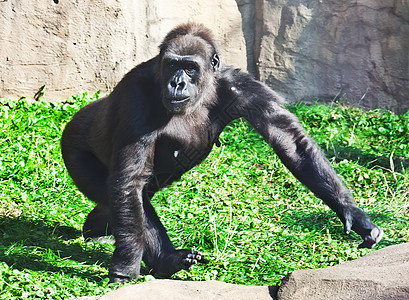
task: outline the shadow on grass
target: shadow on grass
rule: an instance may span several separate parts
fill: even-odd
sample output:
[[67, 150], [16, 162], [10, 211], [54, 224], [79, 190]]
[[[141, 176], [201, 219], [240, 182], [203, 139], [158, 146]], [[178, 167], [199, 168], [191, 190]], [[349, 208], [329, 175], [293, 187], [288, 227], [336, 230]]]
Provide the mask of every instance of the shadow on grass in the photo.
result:
[[[391, 162], [391, 157], [372, 154], [357, 148], [349, 147], [335, 143], [334, 143], [332, 148], [325, 150], [325, 153], [328, 158], [334, 157], [337, 162], [344, 160], [355, 161], [360, 165], [367, 168], [372, 168], [378, 166], [384, 169], [390, 170], [392, 169]], [[409, 168], [409, 159], [400, 156], [392, 156], [393, 168], [395, 172], [401, 172], [404, 170]], [[326, 149], [323, 146], [322, 149]]]
[[[310, 212], [312, 211], [300, 210], [290, 210], [287, 215], [282, 217], [281, 222], [285, 223], [288, 229], [295, 232], [302, 231], [306, 229], [311, 232], [326, 232], [328, 229], [328, 233], [351, 242], [361, 242], [362, 240], [358, 234], [354, 233], [348, 235], [344, 233], [343, 223], [337, 218], [334, 212], [321, 210]], [[391, 212], [367, 212], [368, 215], [373, 223], [383, 228], [386, 233], [380, 243], [378, 244], [377, 249], [405, 242], [405, 240], [397, 237], [388, 237], [387, 232], [390, 224], [407, 224], [407, 219], [395, 215]]]
[[[316, 140], [319, 146], [324, 152], [327, 158], [335, 157], [335, 161], [339, 162], [345, 159], [356, 162], [363, 167], [371, 168], [378, 166], [389, 170], [391, 169], [391, 156], [378, 155], [358, 148], [347, 146], [338, 140], [333, 140], [329, 146], [324, 142], [318, 142], [318, 138]], [[399, 172], [409, 168], [409, 159], [398, 154], [399, 151], [392, 156], [393, 165], [394, 163], [394, 171]], [[255, 133], [252, 137], [252, 143], [264, 141], [260, 135], [256, 134], [256, 132], [254, 128], [245, 121], [245, 122], [250, 129], [247, 134], [248, 137], [251, 132]], [[232, 124], [225, 128], [223, 132], [226, 133], [231, 134], [235, 132], [235, 123], [230, 123]], [[234, 141], [224, 141], [223, 144], [227, 144], [234, 143]], [[379, 150], [374, 150], [375, 153], [380, 153]], [[233, 121], [238, 123], [240, 121]]]
[[[8, 265], [20, 270], [29, 269], [34, 271], [59, 272], [91, 280], [98, 281], [102, 280], [103, 276], [98, 276], [91, 266], [96, 265], [104, 267], [108, 266], [111, 254], [109, 249], [102, 244], [97, 243], [93, 244], [88, 244], [83, 248], [79, 242], [71, 241], [81, 237], [81, 232], [73, 228], [59, 225], [52, 227], [40, 221], [35, 221], [22, 218], [12, 218], [0, 217], [0, 236], [2, 237], [0, 241], [0, 261], [5, 261]], [[70, 265], [70, 261], [74, 261]]]

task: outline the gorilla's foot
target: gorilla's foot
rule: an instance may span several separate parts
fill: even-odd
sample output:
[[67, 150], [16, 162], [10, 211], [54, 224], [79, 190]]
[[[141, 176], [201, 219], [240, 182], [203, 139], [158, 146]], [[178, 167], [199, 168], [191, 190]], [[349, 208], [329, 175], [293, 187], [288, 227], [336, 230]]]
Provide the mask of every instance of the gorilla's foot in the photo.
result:
[[193, 250], [183, 249], [173, 251], [172, 253], [163, 253], [160, 258], [152, 268], [152, 274], [162, 277], [169, 277], [175, 273], [181, 270], [190, 270], [194, 264], [201, 263], [208, 264], [208, 260], [204, 259], [201, 253]]
[[88, 215], [86, 220], [83, 226], [83, 235], [85, 239], [89, 238], [93, 238], [93, 239], [105, 236], [109, 236], [112, 235], [112, 230], [109, 224], [109, 211], [105, 208], [98, 204]]
[[109, 283], [119, 283], [121, 284], [132, 280], [135, 279], [127, 276], [123, 276], [116, 274], [115, 275], [111, 274], [109, 276]]

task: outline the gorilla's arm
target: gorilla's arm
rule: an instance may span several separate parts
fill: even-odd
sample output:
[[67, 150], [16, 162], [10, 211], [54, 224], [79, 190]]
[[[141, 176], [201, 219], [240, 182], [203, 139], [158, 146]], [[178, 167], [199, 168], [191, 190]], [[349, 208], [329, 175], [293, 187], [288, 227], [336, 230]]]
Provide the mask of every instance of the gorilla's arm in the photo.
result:
[[233, 101], [236, 112], [247, 119], [252, 126], [259, 132], [275, 151], [287, 168], [306, 186], [318, 197], [322, 199], [338, 216], [344, 225], [345, 232], [349, 233], [351, 229], [358, 233], [364, 240], [360, 247], [372, 248], [382, 237], [382, 229], [371, 223], [370, 219], [355, 203], [351, 193], [345, 186], [319, 147], [302, 127], [297, 118], [284, 107], [279, 96], [265, 85], [241, 73], [235, 76], [234, 84], [229, 86], [235, 100]]
[[140, 138], [135, 142], [127, 144], [121, 141], [117, 142], [118, 147], [114, 149], [113, 157], [115, 158], [111, 166], [111, 175], [108, 180], [110, 195], [111, 220], [115, 239], [115, 250], [113, 254], [109, 274], [110, 279], [114, 282], [138, 278], [144, 247], [144, 239], [145, 215], [143, 205], [143, 189], [152, 171], [152, 162], [154, 150], [155, 133], [150, 133]]

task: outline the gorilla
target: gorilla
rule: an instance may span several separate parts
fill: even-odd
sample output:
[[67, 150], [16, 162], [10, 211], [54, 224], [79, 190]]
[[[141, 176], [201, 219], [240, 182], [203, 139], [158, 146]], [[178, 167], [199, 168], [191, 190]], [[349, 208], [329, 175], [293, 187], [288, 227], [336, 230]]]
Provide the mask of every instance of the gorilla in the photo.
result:
[[308, 188], [334, 211], [342, 222], [346, 233], [353, 230], [363, 238], [362, 247], [372, 248], [382, 238], [383, 230], [371, 222], [369, 217], [356, 205], [350, 192], [342, 182], [318, 146], [302, 127], [297, 118], [284, 107], [282, 99], [270, 88], [238, 69], [221, 63], [216, 45], [210, 31], [201, 25], [189, 23], [176, 27], [167, 34], [160, 46], [160, 53], [148, 61], [142, 63], [126, 74], [109, 96], [92, 102], [78, 111], [66, 126], [61, 139], [62, 155], [69, 173], [78, 189], [97, 205], [89, 214], [83, 228], [84, 238], [95, 238], [113, 234], [115, 239], [115, 248], [109, 268], [110, 282], [122, 282], [139, 278], [141, 259], [154, 275], [168, 277], [182, 269], [190, 269], [193, 264], [207, 262], [199, 252], [186, 249], [176, 250], [150, 201], [155, 192], [179, 179], [181, 175], [202, 161], [210, 152], [214, 144], [219, 145], [218, 137], [227, 124], [233, 120], [241, 117], [245, 119], [258, 131], [274, 150], [287, 168]]

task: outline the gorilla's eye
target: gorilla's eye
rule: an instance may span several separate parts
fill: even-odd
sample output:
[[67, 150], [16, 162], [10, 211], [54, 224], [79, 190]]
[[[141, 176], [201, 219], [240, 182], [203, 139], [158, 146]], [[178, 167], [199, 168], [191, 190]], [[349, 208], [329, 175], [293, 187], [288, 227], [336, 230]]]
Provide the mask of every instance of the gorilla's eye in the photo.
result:
[[185, 72], [190, 76], [194, 74], [195, 73], [195, 69], [193, 68], [185, 68]]
[[195, 75], [197, 71], [197, 67], [196, 66], [192, 64], [189, 64], [184, 67], [184, 69], [185, 73], [189, 76], [191, 77]]
[[192, 62], [187, 62], [183, 67], [183, 69], [188, 76], [191, 77], [195, 76], [199, 71], [199, 66]]

